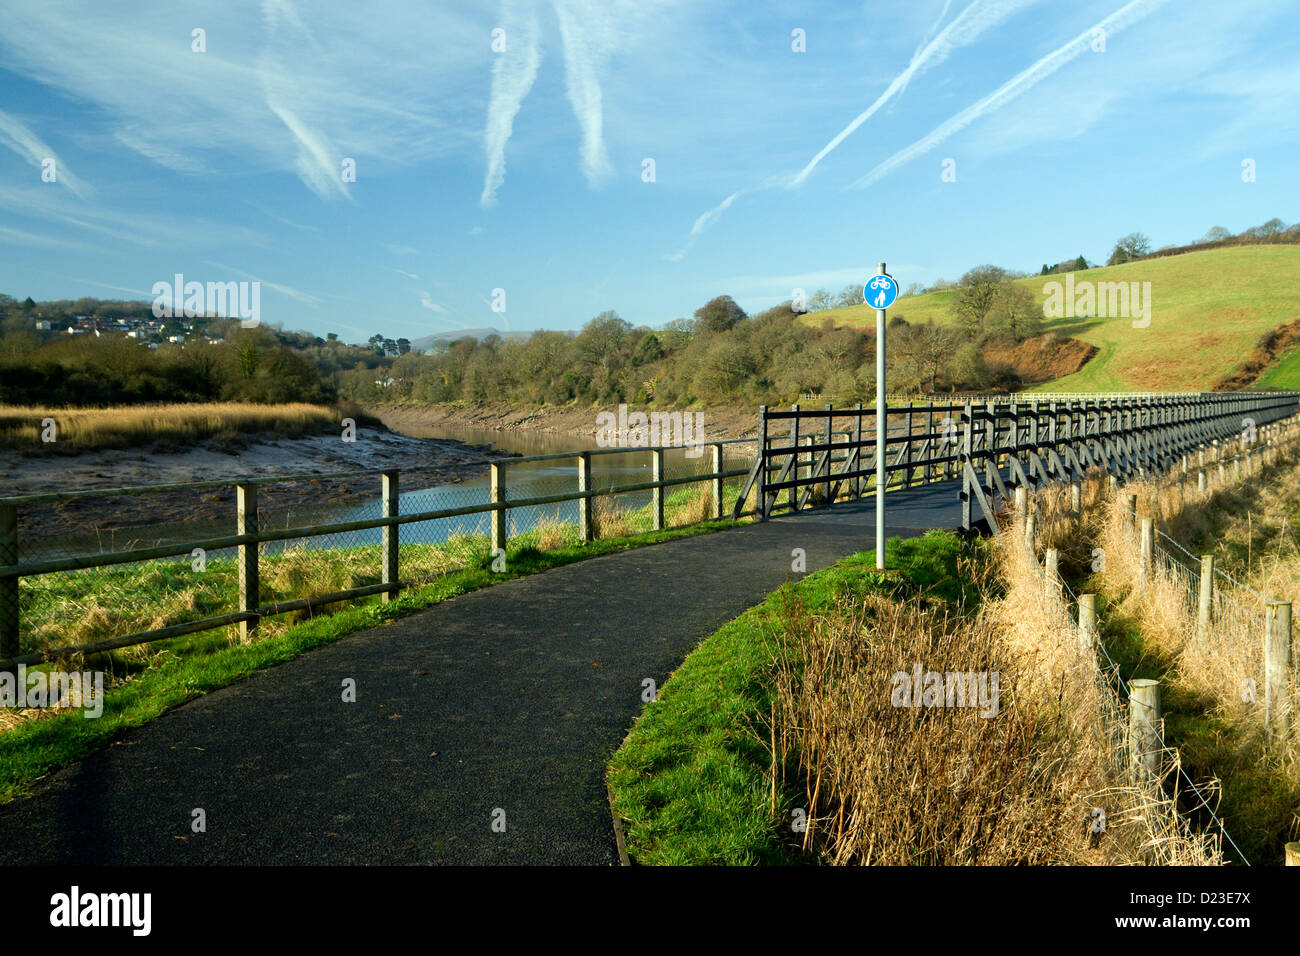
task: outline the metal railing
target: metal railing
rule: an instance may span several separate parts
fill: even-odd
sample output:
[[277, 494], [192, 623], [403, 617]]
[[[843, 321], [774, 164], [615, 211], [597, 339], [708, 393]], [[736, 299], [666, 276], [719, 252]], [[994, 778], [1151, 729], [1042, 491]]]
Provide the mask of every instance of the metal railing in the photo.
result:
[[[908, 403], [886, 407], [885, 474], [888, 485], [903, 485], [961, 477], [962, 529], [972, 530], [979, 521], [995, 531], [994, 515], [1009, 486], [1034, 487], [1057, 480], [1076, 481], [1093, 468], [1102, 468], [1120, 480], [1164, 474], [1187, 452], [1234, 439], [1269, 440], [1272, 423], [1300, 412], [1300, 392], [1270, 393], [1202, 393], [1047, 400], [1002, 396], [978, 403]], [[840, 497], [859, 497], [875, 487], [875, 409], [860, 404], [850, 408], [760, 408], [758, 453], [744, 490], [757, 486], [757, 515], [762, 521], [783, 507], [796, 512], [811, 504], [828, 504]]]

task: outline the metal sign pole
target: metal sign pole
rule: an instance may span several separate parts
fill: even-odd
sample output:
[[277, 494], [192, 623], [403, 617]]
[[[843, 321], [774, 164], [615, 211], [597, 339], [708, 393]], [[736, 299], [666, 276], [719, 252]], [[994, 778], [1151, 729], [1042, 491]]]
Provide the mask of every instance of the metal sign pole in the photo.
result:
[[[886, 461], [886, 383], [885, 360], [886, 330], [886, 309], [878, 307], [876, 318], [876, 531], [876, 569], [885, 570], [885, 490], [887, 482]], [[878, 265], [877, 276], [886, 275], [886, 265], [882, 261]]]

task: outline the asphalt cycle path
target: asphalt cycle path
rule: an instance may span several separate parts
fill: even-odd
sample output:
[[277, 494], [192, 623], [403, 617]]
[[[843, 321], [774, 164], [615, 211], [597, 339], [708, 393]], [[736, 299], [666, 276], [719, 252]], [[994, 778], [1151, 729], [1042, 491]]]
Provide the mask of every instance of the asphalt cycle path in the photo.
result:
[[[874, 546], [874, 499], [868, 498], [581, 561], [460, 596], [382, 626], [361, 631], [176, 708], [40, 783], [32, 795], [0, 809], [0, 861], [9, 864], [615, 864], [616, 848], [604, 780], [605, 765], [641, 709], [645, 678], [660, 685], [701, 640], [791, 578], [792, 550], [804, 549], [808, 573]], [[887, 535], [911, 537], [933, 527], [955, 528], [960, 520], [959, 480], [889, 493]], [[195, 809], [202, 809], [207, 832], [192, 832]], [[343, 684], [355, 680], [355, 703], [343, 702]]]

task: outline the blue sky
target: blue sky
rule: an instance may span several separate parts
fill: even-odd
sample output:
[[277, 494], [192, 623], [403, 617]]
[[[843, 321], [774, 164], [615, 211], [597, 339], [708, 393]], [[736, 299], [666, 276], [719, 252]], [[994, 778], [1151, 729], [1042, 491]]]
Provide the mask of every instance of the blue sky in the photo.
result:
[[[376, 331], [409, 338], [466, 327], [575, 329], [606, 308], [637, 324], [661, 325], [726, 292], [752, 312], [821, 285], [835, 291], [867, 277], [882, 258], [902, 284], [954, 277], [984, 261], [1027, 270], [1072, 256], [1105, 259], [1117, 236], [1140, 229], [1158, 246], [1191, 241], [1216, 224], [1236, 231], [1272, 218], [1300, 220], [1300, 5], [1291, 0], [940, 0], [807, 4], [673, 0], [511, 0], [488, 3], [119, 0], [109, 3], [6, 0], [0, 55], [0, 290], [21, 297], [149, 297], [155, 281], [262, 281], [262, 321], [360, 342]], [[505, 313], [491, 311], [493, 289], [505, 289]], [[42, 181], [42, 161], [52, 157], [57, 181]], [[1243, 160], [1254, 160], [1257, 181], [1242, 182]], [[203, 29], [207, 52], [193, 52], [193, 30]], [[356, 182], [343, 182], [344, 160], [355, 160]], [[643, 160], [654, 159], [654, 182], [643, 181]]]

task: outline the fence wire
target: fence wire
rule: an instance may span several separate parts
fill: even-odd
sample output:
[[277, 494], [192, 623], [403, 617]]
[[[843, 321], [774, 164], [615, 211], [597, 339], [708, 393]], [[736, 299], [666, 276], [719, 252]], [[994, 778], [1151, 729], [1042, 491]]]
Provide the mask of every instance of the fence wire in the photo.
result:
[[[1140, 779], [1151, 774], [1145, 765], [1133, 762], [1130, 746], [1129, 692], [1118, 665], [1099, 636], [1090, 643], [1101, 653], [1094, 669], [1102, 724], [1114, 770], [1122, 777], [1136, 777]], [[1214, 810], [1208, 794], [1199, 789], [1183, 768], [1176, 748], [1168, 745], [1158, 726], [1153, 732], [1161, 757], [1161, 766], [1176, 766], [1179, 779], [1196, 800], [1189, 812], [1205, 811], [1210, 817], [1219, 834], [1235, 851], [1245, 865], [1251, 865]], [[1176, 819], [1185, 837], [1195, 844], [1197, 837], [1186, 817], [1176, 806], [1177, 790], [1172, 797], [1165, 796], [1161, 787], [1158, 807], [1142, 806], [1145, 814], [1158, 813], [1160, 817]], [[1063, 578], [1057, 577], [1063, 596], [1069, 598], [1063, 602], [1063, 614], [1078, 628], [1077, 614], [1071, 611], [1079, 606], [1078, 595]], [[1161, 843], [1153, 847], [1168, 863], [1168, 857]]]

